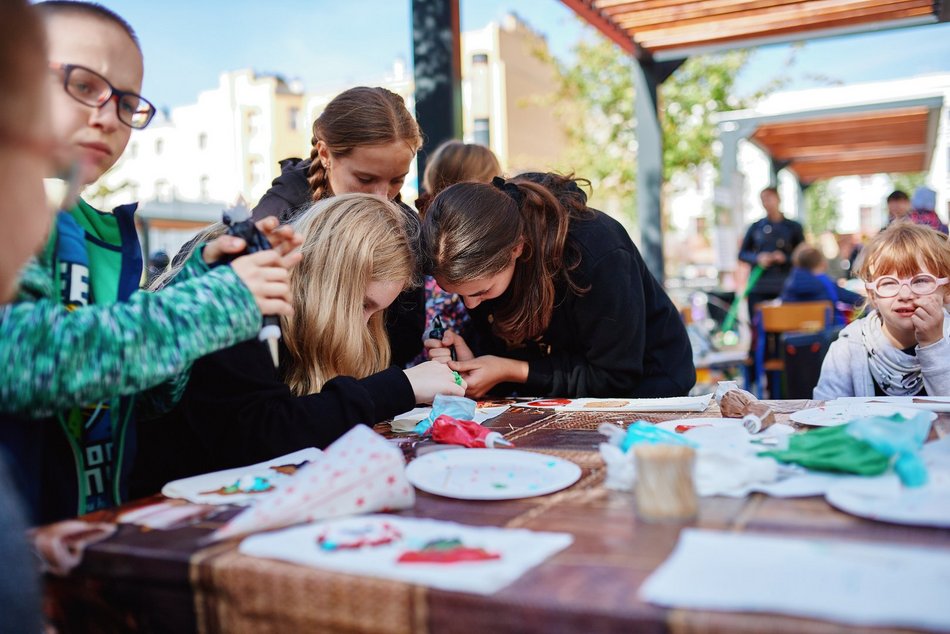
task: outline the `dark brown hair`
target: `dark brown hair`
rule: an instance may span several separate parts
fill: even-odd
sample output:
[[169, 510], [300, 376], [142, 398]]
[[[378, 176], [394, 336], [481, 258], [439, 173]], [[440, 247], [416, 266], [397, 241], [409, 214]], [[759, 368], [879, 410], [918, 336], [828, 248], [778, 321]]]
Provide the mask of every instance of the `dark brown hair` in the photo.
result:
[[345, 91], [331, 100], [319, 117], [313, 123], [311, 162], [307, 175], [312, 200], [316, 201], [333, 194], [325, 169], [318, 155], [318, 142], [323, 141], [333, 156], [344, 156], [357, 147], [388, 144], [397, 141], [404, 141], [416, 153], [424, 141], [418, 124], [409, 112], [402, 97], [384, 88], [378, 87], [356, 87]]
[[[554, 306], [556, 281], [564, 281], [570, 290], [579, 294], [583, 292], [568, 276], [579, 263], [579, 254], [567, 244], [569, 222], [592, 214], [587, 208], [565, 207], [549, 189], [526, 178], [516, 177], [502, 186], [469, 182], [452, 185], [437, 195], [430, 206], [423, 222], [423, 237], [430, 274], [450, 284], [458, 284], [496, 275], [510, 264], [513, 250], [524, 240], [523, 252], [516, 262], [513, 276], [504, 300], [494, 313], [493, 332], [509, 344], [519, 343], [540, 336], [549, 325]], [[551, 175], [561, 181], [574, 181]]]
[[813, 272], [819, 268], [825, 261], [824, 255], [816, 248], [806, 243], [802, 243], [795, 248], [791, 257], [793, 266]]

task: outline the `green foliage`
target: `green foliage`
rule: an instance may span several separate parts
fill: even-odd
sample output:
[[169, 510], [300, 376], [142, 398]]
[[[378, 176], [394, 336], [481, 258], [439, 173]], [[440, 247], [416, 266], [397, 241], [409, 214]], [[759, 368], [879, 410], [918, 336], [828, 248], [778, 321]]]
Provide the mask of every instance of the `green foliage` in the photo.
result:
[[[635, 221], [636, 167], [636, 125], [634, 107], [634, 75], [636, 61], [612, 42], [591, 31], [591, 35], [574, 46], [574, 61], [567, 65], [543, 52], [538, 54], [556, 66], [559, 82], [552, 102], [564, 126], [569, 146], [562, 169], [590, 179], [594, 190], [592, 203], [603, 208], [621, 208]], [[702, 164], [718, 164], [715, 150], [717, 131], [712, 118], [715, 113], [746, 107], [783, 83], [784, 79], [777, 79], [757, 93], [741, 100], [735, 96], [736, 77], [752, 55], [749, 50], [735, 50], [719, 54], [690, 58], [661, 85], [659, 93], [664, 149], [664, 179], [668, 182], [678, 174], [691, 175]]]
[[838, 198], [829, 181], [817, 181], [808, 187], [805, 192], [805, 228], [812, 238], [825, 232], [834, 230], [839, 216]]
[[895, 173], [889, 174], [894, 189], [904, 191], [908, 196], [912, 196], [914, 191], [918, 187], [923, 186], [927, 184], [927, 172], [912, 172], [908, 173]]
[[660, 88], [664, 150], [664, 178], [668, 180], [678, 173], [689, 173], [704, 163], [719, 165], [713, 149], [718, 135], [712, 116], [716, 113], [747, 107], [747, 100], [741, 100], [735, 96], [735, 82], [737, 76], [750, 57], [749, 50], [735, 50], [715, 55], [699, 56], [688, 59]]

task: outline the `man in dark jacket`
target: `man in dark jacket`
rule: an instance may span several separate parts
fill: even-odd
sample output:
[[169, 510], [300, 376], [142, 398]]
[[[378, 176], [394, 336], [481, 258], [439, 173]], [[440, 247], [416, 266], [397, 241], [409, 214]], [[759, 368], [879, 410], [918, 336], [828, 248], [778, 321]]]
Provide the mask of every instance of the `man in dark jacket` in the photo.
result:
[[754, 316], [755, 304], [776, 298], [780, 295], [785, 281], [791, 270], [791, 254], [798, 245], [804, 242], [803, 228], [798, 222], [785, 218], [780, 209], [780, 199], [776, 187], [768, 187], [762, 190], [760, 197], [767, 216], [752, 224], [749, 228], [741, 245], [739, 259], [753, 267], [758, 266], [765, 269], [747, 296], [750, 319]]

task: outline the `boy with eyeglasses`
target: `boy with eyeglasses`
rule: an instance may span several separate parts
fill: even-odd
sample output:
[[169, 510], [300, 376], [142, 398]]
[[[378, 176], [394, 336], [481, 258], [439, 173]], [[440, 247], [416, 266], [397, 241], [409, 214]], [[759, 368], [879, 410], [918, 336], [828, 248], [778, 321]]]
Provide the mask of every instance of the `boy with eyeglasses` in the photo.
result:
[[[142, 273], [142, 256], [133, 219], [135, 205], [120, 206], [111, 212], [98, 211], [80, 199], [73, 207], [58, 214], [44, 252], [24, 270], [16, 303], [0, 308], [0, 413], [0, 441], [15, 458], [21, 488], [37, 522], [45, 522], [112, 506], [123, 501], [135, 451], [135, 419], [168, 407], [181, 395], [191, 362], [206, 354], [254, 337], [261, 326], [261, 315], [291, 313], [287, 271], [300, 257], [289, 252], [301, 242], [290, 229], [275, 230], [276, 223], [265, 227], [276, 249], [237, 258], [228, 266], [209, 267], [225, 254], [241, 252], [244, 242], [227, 236], [210, 243], [189, 261], [177, 284], [154, 294], [138, 291]], [[57, 157], [57, 172], [71, 172], [84, 185], [93, 183], [118, 160], [129, 140], [132, 128], [146, 126], [155, 108], [140, 96], [143, 71], [142, 54], [130, 25], [109, 10], [91, 3], [55, 1], [36, 5], [45, 25], [48, 42], [52, 137], [75, 162]]]
[[831, 345], [823, 363], [820, 378], [813, 394], [816, 399], [828, 400], [840, 397], [907, 396], [950, 396], [950, 316], [945, 309], [950, 296], [950, 243], [947, 236], [927, 227], [905, 222], [892, 224], [873, 238], [864, 250], [864, 260], [857, 272], [868, 290], [868, 301], [873, 309], [868, 315], [848, 325]]

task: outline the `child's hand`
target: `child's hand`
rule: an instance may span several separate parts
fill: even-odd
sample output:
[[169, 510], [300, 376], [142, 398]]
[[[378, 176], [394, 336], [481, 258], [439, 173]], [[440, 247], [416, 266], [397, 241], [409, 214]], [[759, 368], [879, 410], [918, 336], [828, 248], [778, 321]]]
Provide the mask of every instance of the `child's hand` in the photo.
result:
[[451, 360], [451, 353], [449, 348], [454, 345], [455, 347], [457, 360], [462, 361], [472, 360], [475, 356], [462, 337], [450, 329], [445, 332], [442, 340], [432, 339], [425, 339], [424, 344], [429, 359], [446, 363]]
[[[277, 218], [269, 217], [256, 223], [257, 228], [264, 233], [273, 248], [279, 255], [284, 256], [290, 253], [301, 245], [304, 237], [294, 231], [290, 225], [279, 225]], [[243, 252], [246, 247], [246, 242], [241, 238], [228, 235], [222, 235], [207, 244], [204, 248], [202, 255], [205, 262], [210, 265], [218, 261], [227, 255], [233, 255]]]
[[449, 362], [448, 367], [461, 373], [467, 384], [466, 396], [473, 398], [481, 397], [497, 384], [508, 381], [522, 383], [527, 380], [528, 370], [527, 362], [495, 356], [488, 355], [465, 361]]
[[295, 232], [292, 226], [288, 225], [280, 225], [276, 217], [268, 217], [257, 222], [256, 226], [267, 238], [273, 248], [278, 251], [281, 255], [285, 255], [297, 248], [303, 243], [303, 236]]
[[916, 297], [914, 301], [916, 309], [911, 319], [915, 330], [915, 334], [919, 346], [923, 347], [933, 344], [943, 338], [944, 319], [943, 300], [943, 293], [934, 293], [930, 295]]
[[230, 265], [234, 271], [251, 292], [259, 309], [263, 315], [292, 315], [293, 311], [288, 269], [300, 260], [300, 253], [296, 252], [282, 256], [276, 250], [272, 249], [236, 258]]
[[221, 235], [205, 245], [202, 251], [202, 257], [205, 263], [210, 265], [221, 260], [224, 256], [237, 254], [243, 252], [246, 247], [246, 242], [241, 238], [228, 235]]
[[407, 369], [404, 371], [411, 385], [417, 403], [430, 403], [438, 393], [457, 396], [464, 396], [466, 386], [464, 380], [461, 386], [456, 383], [454, 374], [445, 363], [441, 363], [434, 361], [429, 361]]

